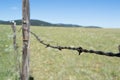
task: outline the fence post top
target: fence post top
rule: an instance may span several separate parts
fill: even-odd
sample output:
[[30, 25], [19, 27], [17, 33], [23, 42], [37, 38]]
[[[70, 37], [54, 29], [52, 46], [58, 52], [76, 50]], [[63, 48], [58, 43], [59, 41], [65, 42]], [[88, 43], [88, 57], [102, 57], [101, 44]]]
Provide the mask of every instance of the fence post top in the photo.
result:
[[13, 20], [11, 21], [9, 22], [15, 24], [17, 23]]

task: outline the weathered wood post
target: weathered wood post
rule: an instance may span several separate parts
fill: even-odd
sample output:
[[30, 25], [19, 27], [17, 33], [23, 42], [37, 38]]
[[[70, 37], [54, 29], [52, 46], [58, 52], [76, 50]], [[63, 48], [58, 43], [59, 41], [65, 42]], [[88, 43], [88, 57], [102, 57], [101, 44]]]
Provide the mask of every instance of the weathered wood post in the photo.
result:
[[11, 26], [13, 33], [13, 41], [14, 49], [15, 51], [17, 47], [16, 42], [16, 22], [12, 21], [11, 20], [12, 25]]
[[30, 52], [29, 54], [29, 49], [30, 45], [29, 47], [30, 42], [29, 37], [30, 39], [29, 35], [30, 36], [29, 32], [30, 30], [30, 11], [29, 4], [29, 0], [22, 0], [22, 27], [23, 41], [23, 46], [22, 61], [22, 67], [21, 80], [29, 80], [29, 56]]

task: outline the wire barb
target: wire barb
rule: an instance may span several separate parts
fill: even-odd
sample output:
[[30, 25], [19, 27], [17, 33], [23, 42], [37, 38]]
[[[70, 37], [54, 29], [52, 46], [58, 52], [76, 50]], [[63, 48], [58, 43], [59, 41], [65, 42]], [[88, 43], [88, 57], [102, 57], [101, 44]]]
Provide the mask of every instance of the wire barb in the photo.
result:
[[79, 55], [83, 52], [82, 47], [78, 47], [77, 52], [78, 50]]

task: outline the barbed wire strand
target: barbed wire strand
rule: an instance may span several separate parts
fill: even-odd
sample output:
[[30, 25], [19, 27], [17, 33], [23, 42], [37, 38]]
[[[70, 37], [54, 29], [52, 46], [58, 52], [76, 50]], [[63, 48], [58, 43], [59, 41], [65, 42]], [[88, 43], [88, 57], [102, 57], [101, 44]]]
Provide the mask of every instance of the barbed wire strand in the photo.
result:
[[34, 32], [29, 31], [40, 43], [46, 46], [46, 48], [50, 47], [51, 48], [60, 50], [60, 51], [64, 49], [70, 50], [74, 50], [78, 52], [79, 54], [79, 56], [82, 52], [87, 53], [93, 53], [99, 55], [103, 55], [113, 57], [120, 57], [120, 44], [118, 47], [119, 52], [117, 53], [110, 52], [98, 51], [85, 49], [81, 47], [66, 47], [60, 46], [56, 46], [46, 43], [42, 40], [41, 41], [41, 37], [40, 39]]

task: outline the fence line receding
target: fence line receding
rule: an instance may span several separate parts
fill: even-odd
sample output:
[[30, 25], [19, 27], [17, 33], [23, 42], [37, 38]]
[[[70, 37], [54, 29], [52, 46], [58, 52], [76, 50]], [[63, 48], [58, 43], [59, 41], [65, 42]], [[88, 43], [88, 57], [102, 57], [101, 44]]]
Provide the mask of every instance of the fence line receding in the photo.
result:
[[120, 57], [120, 44], [118, 47], [119, 52], [117, 53], [110, 52], [98, 51], [85, 49], [81, 47], [66, 47], [60, 46], [56, 46], [46, 43], [42, 40], [40, 40], [42, 39], [38, 37], [40, 36], [38, 36], [33, 32], [30, 31], [30, 32], [37, 40], [38, 41], [42, 44], [46, 46], [46, 47], [50, 47], [51, 48], [60, 50], [60, 51], [64, 49], [70, 50], [74, 50], [78, 52], [79, 54], [79, 56], [82, 52], [87, 53], [94, 53], [95, 54], [108, 56], [113, 57]]

